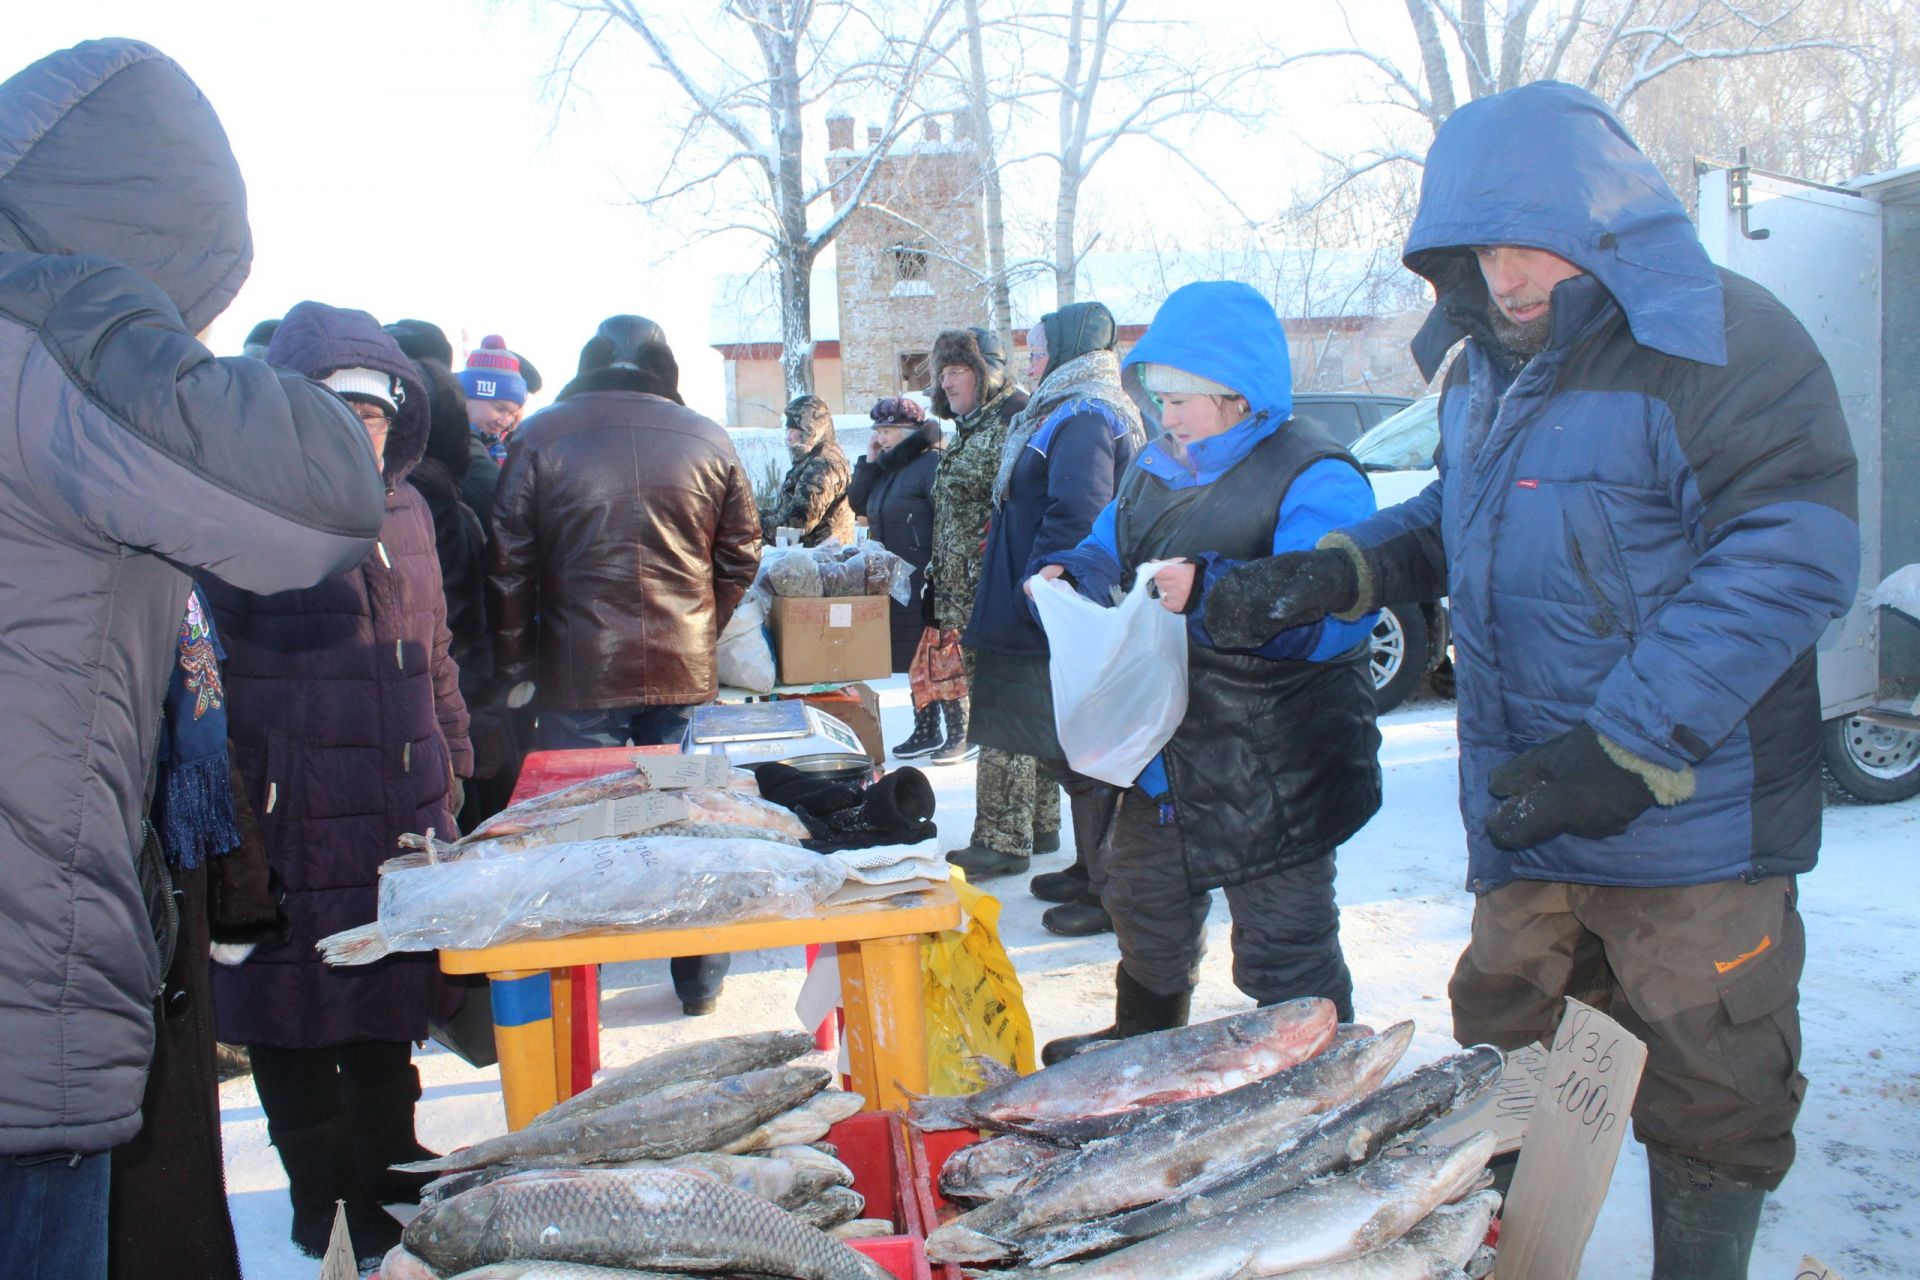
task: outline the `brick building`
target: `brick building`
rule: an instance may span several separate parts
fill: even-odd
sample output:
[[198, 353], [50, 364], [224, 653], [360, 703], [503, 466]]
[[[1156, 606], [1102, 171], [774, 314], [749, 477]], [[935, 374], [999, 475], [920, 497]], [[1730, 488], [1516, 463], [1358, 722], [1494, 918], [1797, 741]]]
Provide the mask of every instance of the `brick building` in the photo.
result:
[[[988, 324], [984, 224], [972, 142], [963, 134], [948, 138], [932, 119], [919, 139], [895, 146], [882, 161], [864, 206], [853, 213], [812, 276], [815, 389], [838, 413], [861, 413], [880, 397], [928, 388], [933, 372], [926, 367], [933, 338], [943, 329]], [[1078, 297], [1106, 302], [1118, 321], [1123, 352], [1141, 337], [1167, 292], [1194, 279], [1242, 279], [1272, 298], [1287, 330], [1297, 388], [1416, 393], [1424, 386], [1405, 348], [1426, 306], [1424, 286], [1383, 249], [1283, 249], [1205, 253], [1091, 252], [1081, 262]], [[780, 362], [777, 292], [769, 271], [716, 280], [709, 340], [724, 359], [728, 426], [778, 427], [786, 399]], [[1020, 280], [1011, 290], [1017, 352], [1009, 367], [1023, 375], [1024, 329], [1054, 307], [1054, 281], [1045, 274]], [[854, 120], [829, 117], [829, 175], [839, 179], [880, 143], [879, 130], [869, 128], [866, 149], [854, 150]]]

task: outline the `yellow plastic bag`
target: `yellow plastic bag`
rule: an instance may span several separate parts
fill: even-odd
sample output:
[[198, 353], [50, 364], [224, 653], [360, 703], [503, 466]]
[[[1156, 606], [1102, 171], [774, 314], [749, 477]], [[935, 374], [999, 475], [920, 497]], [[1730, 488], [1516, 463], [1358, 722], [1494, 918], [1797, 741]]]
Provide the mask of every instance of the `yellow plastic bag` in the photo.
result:
[[962, 871], [952, 870], [952, 885], [966, 914], [962, 928], [931, 934], [923, 942], [923, 969], [930, 1095], [968, 1094], [983, 1088], [984, 1080], [972, 1061], [975, 1056], [991, 1058], [1023, 1074], [1035, 1070], [1034, 1037], [1020, 981], [1001, 941], [998, 926], [1002, 905], [996, 898], [967, 884]]

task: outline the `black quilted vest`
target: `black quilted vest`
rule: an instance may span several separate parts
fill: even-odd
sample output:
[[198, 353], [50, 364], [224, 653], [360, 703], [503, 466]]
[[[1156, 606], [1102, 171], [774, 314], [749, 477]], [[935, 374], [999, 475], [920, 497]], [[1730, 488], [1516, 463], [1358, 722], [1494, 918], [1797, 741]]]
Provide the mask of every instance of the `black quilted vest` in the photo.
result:
[[[1193, 646], [1189, 648], [1189, 709], [1164, 754], [1190, 881], [1195, 891], [1253, 880], [1330, 853], [1364, 825], [1380, 805], [1379, 737], [1364, 645], [1327, 662], [1281, 661]], [[1247, 457], [1210, 485], [1174, 490], [1136, 466], [1130, 470], [1116, 506], [1116, 538], [1126, 581], [1141, 562], [1212, 552], [1237, 561], [1268, 557], [1281, 503], [1295, 478], [1314, 462], [1330, 457], [1354, 461], [1320, 426], [1297, 418], [1255, 446]]]

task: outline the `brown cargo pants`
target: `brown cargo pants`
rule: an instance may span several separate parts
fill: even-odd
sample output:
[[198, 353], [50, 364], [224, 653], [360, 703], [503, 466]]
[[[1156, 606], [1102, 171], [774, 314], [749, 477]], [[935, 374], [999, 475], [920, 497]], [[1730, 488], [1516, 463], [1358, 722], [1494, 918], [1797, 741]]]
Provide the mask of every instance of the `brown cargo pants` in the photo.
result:
[[1563, 998], [1570, 995], [1607, 1013], [1647, 1043], [1649, 1056], [1632, 1115], [1636, 1133], [1647, 1145], [1709, 1163], [1732, 1177], [1773, 1190], [1794, 1159], [1793, 1125], [1807, 1086], [1797, 1068], [1802, 1044], [1796, 1003], [1806, 941], [1791, 877], [1674, 888], [1620, 888], [1522, 880], [1483, 895], [1476, 901], [1471, 940], [1450, 982], [1455, 1038], [1462, 1044], [1491, 1043], [1508, 1050], [1551, 1037], [1563, 1012]]

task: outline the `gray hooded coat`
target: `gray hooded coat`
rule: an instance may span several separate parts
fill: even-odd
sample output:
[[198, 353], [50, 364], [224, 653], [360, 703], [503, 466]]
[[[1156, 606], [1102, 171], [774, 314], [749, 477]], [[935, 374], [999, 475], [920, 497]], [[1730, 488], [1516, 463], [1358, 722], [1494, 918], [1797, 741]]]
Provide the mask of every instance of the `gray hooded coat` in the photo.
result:
[[163, 699], [193, 568], [258, 592], [306, 586], [362, 560], [380, 527], [384, 498], [364, 428], [330, 391], [250, 359], [214, 359], [192, 336], [226, 306], [245, 278], [252, 257], [243, 183], [213, 109], [176, 64], [140, 42], [107, 39], [48, 56], [0, 85], [0, 698], [6, 719], [0, 742], [0, 961], [0, 1154], [105, 1151], [136, 1133], [162, 966], [136, 866]]

